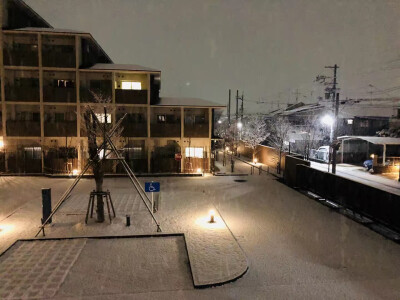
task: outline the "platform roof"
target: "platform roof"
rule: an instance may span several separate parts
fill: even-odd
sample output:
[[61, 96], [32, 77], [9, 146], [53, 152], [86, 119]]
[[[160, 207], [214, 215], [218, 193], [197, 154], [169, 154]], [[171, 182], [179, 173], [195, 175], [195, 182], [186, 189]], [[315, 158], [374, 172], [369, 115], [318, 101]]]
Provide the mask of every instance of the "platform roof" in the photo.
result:
[[400, 145], [400, 138], [388, 137], [384, 137], [366, 136], [342, 136], [337, 138], [342, 141], [355, 140], [364, 140], [373, 144], [384, 145]]

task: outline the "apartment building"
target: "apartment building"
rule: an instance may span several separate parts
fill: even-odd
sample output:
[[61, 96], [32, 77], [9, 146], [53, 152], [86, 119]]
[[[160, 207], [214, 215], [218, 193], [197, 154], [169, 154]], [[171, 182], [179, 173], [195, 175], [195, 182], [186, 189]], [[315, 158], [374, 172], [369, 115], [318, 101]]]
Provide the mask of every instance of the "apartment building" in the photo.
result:
[[[2, 33], [0, 39], [1, 95], [0, 118], [0, 173], [66, 173], [79, 172], [88, 159], [87, 139], [84, 126], [83, 113], [88, 104], [101, 116], [104, 105], [97, 103], [97, 94], [109, 100], [107, 118], [101, 117], [102, 122], [114, 124], [126, 114], [122, 124], [123, 130], [115, 144], [136, 173], [179, 172], [208, 172], [210, 168], [211, 145], [213, 136], [214, 111], [225, 107], [202, 99], [186, 98], [160, 97], [161, 81], [161, 71], [137, 65], [115, 64], [90, 33], [63, 29], [55, 29], [21, 0], [1, 0]], [[109, 160], [106, 171], [116, 173], [123, 171], [117, 161]]]

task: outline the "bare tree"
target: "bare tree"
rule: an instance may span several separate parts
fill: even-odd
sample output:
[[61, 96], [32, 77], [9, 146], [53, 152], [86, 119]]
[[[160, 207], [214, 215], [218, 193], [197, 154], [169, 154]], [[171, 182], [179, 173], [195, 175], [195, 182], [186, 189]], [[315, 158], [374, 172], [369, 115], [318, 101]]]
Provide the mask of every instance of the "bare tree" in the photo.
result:
[[268, 136], [268, 140], [279, 152], [279, 156], [277, 168], [279, 174], [280, 173], [282, 157], [282, 154], [285, 148], [285, 142], [287, 142], [291, 126], [287, 119], [281, 116], [279, 116], [269, 120], [269, 126], [270, 135]]
[[302, 128], [304, 134], [301, 136], [305, 137], [303, 138], [304, 144], [303, 154], [304, 158], [308, 160], [309, 159], [310, 151], [315, 147], [316, 141], [319, 137], [319, 130], [320, 128], [318, 120], [318, 116], [314, 115], [307, 118], [303, 127]]
[[259, 115], [247, 115], [244, 120], [245, 120], [242, 128], [241, 139], [247, 147], [252, 150], [252, 155], [253, 161], [255, 158], [257, 147], [260, 144], [267, 138], [267, 125], [264, 117]]
[[[91, 93], [95, 101], [94, 105], [87, 105], [83, 113], [83, 118], [86, 131], [88, 138], [88, 148], [89, 158], [92, 162], [92, 170], [95, 181], [95, 192], [103, 192], [103, 185], [105, 165], [105, 159], [108, 154], [104, 151], [105, 147], [102, 147], [103, 144], [98, 145], [97, 138], [102, 138], [103, 142], [105, 142], [104, 134], [103, 130], [107, 132], [107, 123], [111, 123], [111, 112], [112, 114], [111, 98], [92, 92]], [[96, 222], [104, 222], [104, 207], [103, 198], [101, 195], [97, 195], [96, 206]], [[123, 128], [121, 127], [113, 136], [114, 138], [119, 136]], [[92, 114], [93, 110], [101, 124], [97, 123]], [[99, 126], [105, 126], [102, 128]]]

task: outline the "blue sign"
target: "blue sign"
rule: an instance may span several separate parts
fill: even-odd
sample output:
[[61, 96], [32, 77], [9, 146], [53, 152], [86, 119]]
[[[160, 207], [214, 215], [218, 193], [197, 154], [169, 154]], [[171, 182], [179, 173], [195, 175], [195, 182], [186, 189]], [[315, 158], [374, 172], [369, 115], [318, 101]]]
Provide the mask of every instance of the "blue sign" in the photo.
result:
[[158, 182], [145, 182], [145, 192], [160, 192], [160, 183]]

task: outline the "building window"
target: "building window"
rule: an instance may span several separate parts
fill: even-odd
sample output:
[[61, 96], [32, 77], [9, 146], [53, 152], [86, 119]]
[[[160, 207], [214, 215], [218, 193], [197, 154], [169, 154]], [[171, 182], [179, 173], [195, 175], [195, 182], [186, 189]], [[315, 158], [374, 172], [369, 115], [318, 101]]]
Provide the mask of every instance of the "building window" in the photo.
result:
[[28, 159], [41, 159], [41, 147], [26, 147], [24, 148], [25, 156]]
[[166, 123], [166, 115], [164, 114], [162, 115], [157, 115], [157, 123]]
[[123, 81], [121, 85], [121, 88], [125, 90], [139, 90], [143, 89], [141, 87], [141, 82], [124, 81]]
[[142, 159], [143, 157], [143, 151], [142, 147], [133, 147], [129, 148], [125, 148], [126, 153], [127, 157], [125, 158], [130, 159]]
[[348, 119], [347, 122], [348, 125], [352, 125], [353, 123], [353, 119]]
[[363, 128], [365, 128], [369, 127], [369, 121], [367, 120], [363, 120], [359, 122], [359, 126]]
[[55, 122], [64, 122], [65, 118], [64, 117], [64, 113], [55, 113]]
[[[105, 115], [100, 113], [97, 113], [95, 114], [100, 123], [105, 123]], [[107, 124], [111, 124], [111, 114], [106, 114], [107, 120]]]
[[203, 148], [199, 147], [187, 147], [185, 150], [185, 156], [188, 157], [199, 158], [203, 158]]
[[73, 88], [74, 86], [74, 82], [71, 80], [57, 79], [59, 80], [55, 80], [56, 84], [55, 86], [59, 88]]

